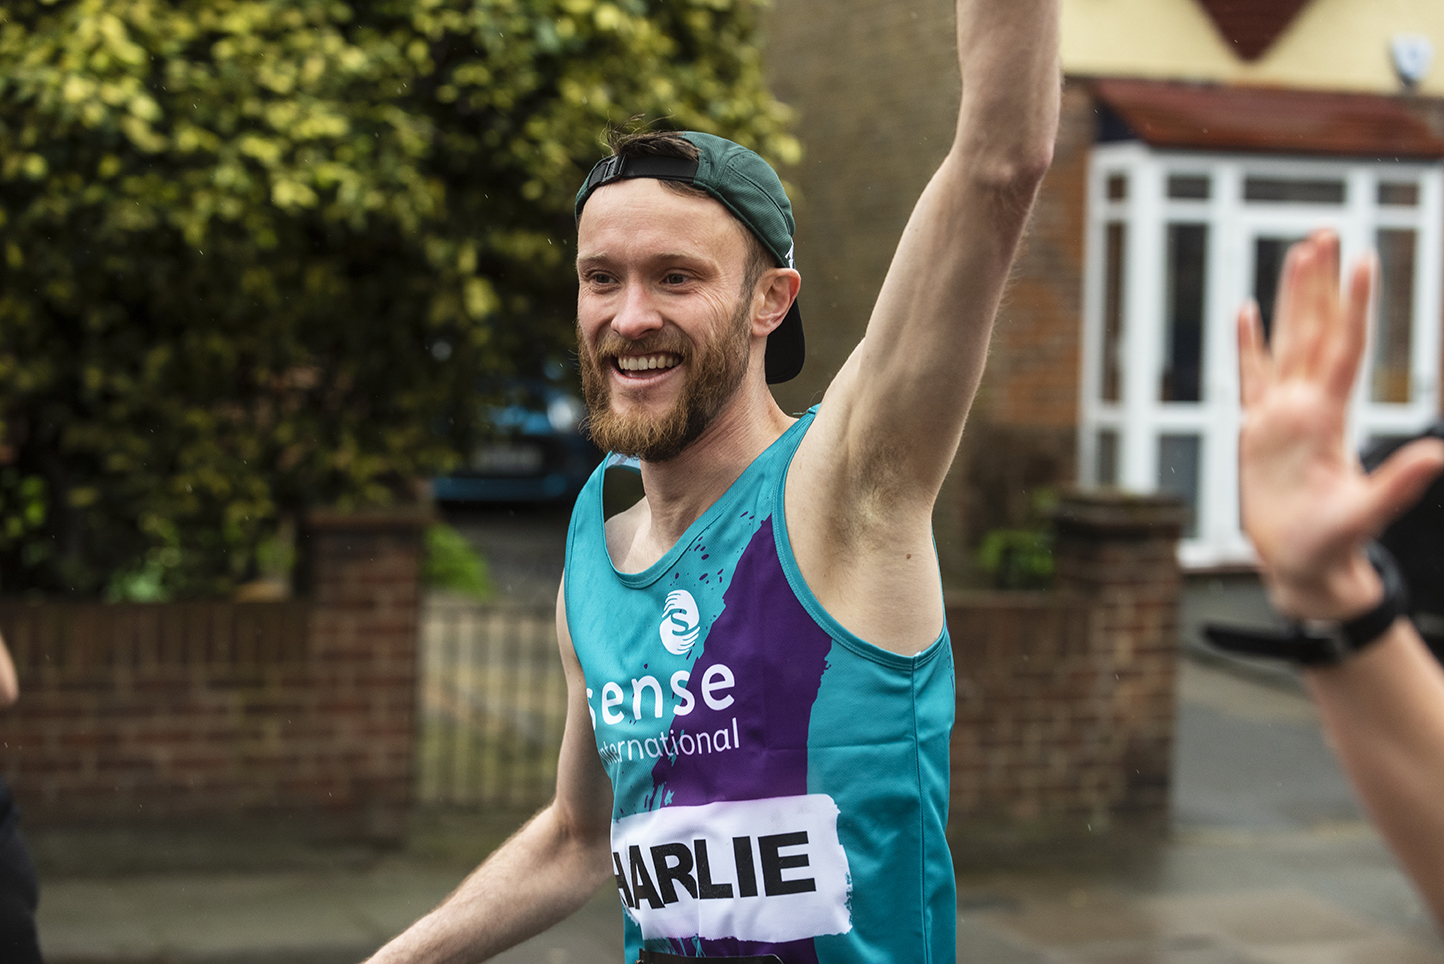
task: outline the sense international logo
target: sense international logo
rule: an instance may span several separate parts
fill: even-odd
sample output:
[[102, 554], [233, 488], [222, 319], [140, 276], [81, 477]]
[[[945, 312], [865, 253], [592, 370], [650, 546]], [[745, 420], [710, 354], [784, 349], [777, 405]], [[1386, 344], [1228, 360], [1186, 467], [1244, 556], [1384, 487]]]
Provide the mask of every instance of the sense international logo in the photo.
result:
[[659, 625], [659, 635], [664, 646], [671, 654], [684, 655], [688, 653], [698, 638], [701, 626], [698, 606], [693, 596], [687, 590], [676, 590], [669, 593], [664, 603], [662, 619]]

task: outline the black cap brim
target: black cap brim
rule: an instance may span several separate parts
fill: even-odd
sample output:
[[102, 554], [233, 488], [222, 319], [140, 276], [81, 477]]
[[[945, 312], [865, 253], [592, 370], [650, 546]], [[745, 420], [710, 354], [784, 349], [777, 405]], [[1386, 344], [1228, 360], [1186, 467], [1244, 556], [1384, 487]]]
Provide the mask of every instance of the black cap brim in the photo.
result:
[[776, 384], [790, 380], [800, 373], [804, 363], [806, 350], [799, 305], [795, 299], [782, 323], [768, 335], [765, 357], [765, 374], [767, 384]]

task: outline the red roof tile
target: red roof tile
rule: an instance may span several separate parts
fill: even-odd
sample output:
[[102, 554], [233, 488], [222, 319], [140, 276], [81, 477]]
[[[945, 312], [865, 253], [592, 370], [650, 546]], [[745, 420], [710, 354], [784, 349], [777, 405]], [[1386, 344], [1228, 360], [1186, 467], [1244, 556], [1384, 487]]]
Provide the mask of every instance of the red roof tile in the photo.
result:
[[1382, 95], [1337, 93], [1277, 88], [1209, 85], [1129, 79], [1095, 79], [1094, 92], [1141, 140], [1154, 147], [1400, 158], [1444, 158], [1444, 139], [1401, 99]]
[[1245, 61], [1255, 60], [1265, 51], [1292, 21], [1298, 12], [1307, 4], [1309, 0], [1198, 0], [1225, 39], [1233, 46], [1237, 54]]

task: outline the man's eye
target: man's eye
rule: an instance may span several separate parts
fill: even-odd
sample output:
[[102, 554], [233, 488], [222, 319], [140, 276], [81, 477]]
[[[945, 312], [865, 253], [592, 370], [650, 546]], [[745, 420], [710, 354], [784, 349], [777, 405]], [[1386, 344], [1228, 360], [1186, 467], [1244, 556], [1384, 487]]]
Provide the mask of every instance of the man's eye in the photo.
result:
[[679, 272], [673, 272], [667, 274], [664, 278], [664, 282], [671, 285], [679, 285], [685, 283], [688, 279], [687, 275]]
[[588, 277], [588, 281], [593, 284], [600, 285], [607, 285], [615, 282], [615, 278], [610, 274], [603, 272], [592, 272]]

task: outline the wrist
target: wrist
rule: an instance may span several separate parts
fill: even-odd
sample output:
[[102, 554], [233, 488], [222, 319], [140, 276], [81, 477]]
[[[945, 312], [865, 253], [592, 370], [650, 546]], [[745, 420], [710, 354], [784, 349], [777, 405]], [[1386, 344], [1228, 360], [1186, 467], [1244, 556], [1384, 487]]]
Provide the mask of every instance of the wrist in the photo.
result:
[[1409, 612], [1407, 587], [1393, 557], [1379, 544], [1371, 544], [1363, 558], [1374, 578], [1365, 578], [1351, 563], [1308, 580], [1273, 580], [1270, 585], [1272, 599], [1283, 615], [1290, 618], [1290, 627], [1283, 632], [1212, 624], [1205, 627], [1205, 634], [1216, 647], [1240, 654], [1285, 659], [1309, 668], [1340, 663], [1383, 638], [1395, 623]]
[[1298, 621], [1323, 620], [1347, 621], [1369, 611], [1379, 604], [1385, 594], [1384, 583], [1379, 573], [1370, 561], [1364, 548], [1359, 547], [1339, 562], [1317, 572], [1283, 574], [1265, 571], [1264, 577], [1271, 604], [1283, 616]]

